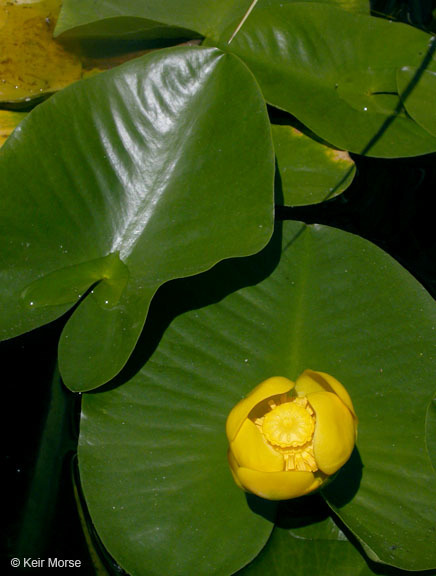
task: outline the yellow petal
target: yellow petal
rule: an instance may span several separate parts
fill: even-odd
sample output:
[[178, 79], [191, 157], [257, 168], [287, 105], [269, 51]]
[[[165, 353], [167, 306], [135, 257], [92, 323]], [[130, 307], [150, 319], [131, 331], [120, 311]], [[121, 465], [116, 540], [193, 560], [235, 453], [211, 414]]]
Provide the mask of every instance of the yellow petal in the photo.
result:
[[232, 452], [239, 466], [261, 471], [284, 471], [284, 460], [283, 456], [271, 447], [265, 440], [263, 436], [255, 424], [247, 418], [242, 425], [234, 440], [230, 446]]
[[229, 442], [233, 441], [241, 426], [253, 408], [262, 401], [272, 396], [286, 393], [296, 385], [285, 377], [271, 377], [260, 384], [256, 387], [232, 409], [227, 419], [226, 426], [226, 432]]
[[331, 392], [315, 392], [307, 395], [307, 399], [315, 412], [316, 422], [313, 442], [315, 459], [320, 470], [326, 474], [330, 475], [336, 472], [349, 458], [353, 450], [355, 441], [355, 432], [354, 419], [351, 413], [347, 407], [338, 396]]
[[230, 449], [229, 449], [227, 454], [228, 456], [228, 460], [231, 472], [234, 480], [238, 487], [244, 490], [244, 488], [241, 483], [238, 477], [237, 472], [238, 468], [238, 464]]
[[295, 390], [299, 396], [303, 396], [313, 392], [319, 392], [324, 390], [330, 392], [334, 392], [349, 409], [355, 418], [357, 419], [356, 414], [350, 397], [344, 386], [334, 377], [326, 373], [309, 370], [305, 370], [299, 377], [296, 383]]
[[261, 497], [271, 500], [284, 500], [298, 497], [309, 493], [318, 488], [322, 483], [322, 479], [311, 472], [300, 471], [264, 472], [249, 469], [242, 467], [237, 469], [238, 478], [244, 489]]
[[297, 379], [295, 387], [295, 391], [298, 396], [307, 396], [307, 394], [314, 392], [321, 392], [326, 390], [326, 388], [323, 384], [322, 380], [320, 381], [313, 376], [318, 373], [311, 370], [305, 370]]

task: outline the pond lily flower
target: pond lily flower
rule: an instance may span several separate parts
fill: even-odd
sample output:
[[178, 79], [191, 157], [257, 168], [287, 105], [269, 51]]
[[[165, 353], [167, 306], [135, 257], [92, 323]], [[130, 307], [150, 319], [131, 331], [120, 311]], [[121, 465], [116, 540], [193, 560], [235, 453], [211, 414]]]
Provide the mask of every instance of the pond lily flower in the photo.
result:
[[290, 499], [305, 495], [319, 488], [347, 462], [354, 448], [357, 435], [357, 419], [350, 396], [342, 384], [331, 375], [306, 369], [295, 382], [283, 377], [273, 377], [266, 380], [255, 388], [232, 409], [227, 419], [226, 432], [229, 443], [228, 457], [231, 470], [236, 484], [244, 490], [270, 500]]

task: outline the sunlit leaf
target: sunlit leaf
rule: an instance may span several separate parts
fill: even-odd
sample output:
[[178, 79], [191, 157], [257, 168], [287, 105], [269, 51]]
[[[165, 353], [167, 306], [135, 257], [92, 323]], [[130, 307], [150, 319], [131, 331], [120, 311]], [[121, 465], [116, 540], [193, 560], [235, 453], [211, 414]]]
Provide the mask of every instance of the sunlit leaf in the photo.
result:
[[[329, 4], [351, 12], [369, 14], [370, 12], [370, 2], [367, 0], [299, 0], [297, 1], [321, 4]], [[270, 8], [279, 5], [289, 4], [294, 2], [297, 0], [259, 0], [259, 6]]]
[[[234, 29], [250, 15], [254, 7], [258, 4], [269, 8], [280, 3], [282, 5], [294, 0], [203, 0], [199, 2], [195, 0], [153, 0], [145, 3], [141, 0], [127, 0], [115, 3], [110, 0], [101, 0], [97, 3], [86, 0], [64, 0], [56, 31], [57, 35], [63, 34], [68, 37], [83, 38], [107, 38], [122, 37], [155, 41], [174, 38], [192, 37], [198, 35], [216, 39], [230, 23], [235, 22]], [[333, 4], [350, 11], [369, 13], [369, 2], [365, 0], [317, 0], [323, 3]], [[315, 0], [306, 0], [311, 3]]]
[[[436, 137], [436, 71], [426, 70], [420, 71], [416, 68], [410, 67], [405, 67], [397, 71], [398, 90], [403, 99], [404, 105], [407, 111], [415, 121], [432, 135]], [[414, 78], [419, 79], [416, 83]]]
[[347, 152], [334, 149], [318, 142], [293, 127], [285, 125], [273, 125], [272, 130], [281, 188], [283, 195], [283, 204], [293, 206], [315, 204], [336, 196], [345, 190], [351, 183], [355, 174], [355, 164]]
[[396, 71], [405, 66], [419, 67], [432, 54], [431, 37], [426, 33], [407, 25], [360, 14], [355, 14], [329, 5], [293, 2], [288, 4], [280, 4], [269, 9], [257, 6], [229, 44], [226, 40], [229, 31], [223, 33], [221, 47], [235, 53], [245, 61], [256, 77], [268, 102], [291, 113], [316, 134], [336, 147], [357, 153], [381, 157], [412, 156], [436, 151], [436, 138], [432, 136], [405, 113], [397, 90]]
[[[359, 418], [358, 450], [325, 492], [330, 504], [375, 558], [411, 571], [436, 567], [436, 550], [431, 546], [436, 518], [436, 477], [428, 458], [425, 442], [425, 415], [434, 388], [436, 304], [416, 280], [388, 255], [360, 237], [320, 225], [308, 226], [295, 222], [283, 222], [283, 237], [278, 227], [271, 243], [259, 254], [243, 260], [226, 261], [200, 276], [167, 284], [159, 291], [135, 354], [111, 390], [84, 396], [79, 457], [83, 485], [93, 521], [109, 552], [132, 574], [191, 573], [195, 557], [196, 573], [223, 574], [235, 569], [238, 546], [241, 566], [261, 547], [265, 537], [250, 526], [242, 529], [243, 522], [250, 522], [249, 508], [227, 469], [224, 423], [229, 410], [243, 395], [269, 376], [282, 375], [295, 379], [306, 367], [329, 372], [348, 388]], [[355, 551], [345, 553], [348, 563]], [[261, 521], [254, 513], [251, 522]]]
[[201, 34], [206, 35], [216, 28], [221, 28], [226, 25], [221, 22], [242, 17], [250, 4], [250, 0], [204, 0], [200, 3], [196, 0], [157, 0], [145, 3], [141, 0], [125, 0], [121, 2], [114, 2], [110, 0], [103, 0], [97, 3], [86, 0], [64, 0], [62, 9], [56, 29], [56, 35], [64, 34], [68, 36], [101, 38], [121, 36], [131, 38], [142, 38], [152, 40], [156, 40], [164, 38], [189, 38]]
[[264, 101], [251, 75], [239, 60], [218, 50], [193, 47], [156, 52], [67, 88], [34, 110], [4, 144], [0, 157], [0, 224], [5, 240], [1, 253], [0, 337], [9, 338], [49, 322], [80, 302], [67, 323], [60, 341], [60, 367], [63, 379], [73, 389], [90, 389], [112, 378], [127, 360], [141, 331], [150, 301], [157, 288], [169, 279], [193, 274], [208, 268], [224, 257], [254, 253], [263, 247], [272, 233], [274, 160], [269, 123]]
[[31, 100], [54, 92], [81, 78], [82, 67], [78, 56], [67, 50], [52, 37], [56, 17], [60, 7], [60, 0], [42, 0], [37, 2], [20, 3], [5, 1], [0, 2], [0, 102], [15, 103], [25, 103]]

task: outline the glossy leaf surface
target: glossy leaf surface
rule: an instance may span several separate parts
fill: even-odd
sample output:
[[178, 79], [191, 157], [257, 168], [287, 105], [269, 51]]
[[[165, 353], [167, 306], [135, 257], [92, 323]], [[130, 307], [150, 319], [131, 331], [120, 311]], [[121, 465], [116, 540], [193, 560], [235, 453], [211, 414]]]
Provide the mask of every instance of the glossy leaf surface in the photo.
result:
[[106, 0], [91, 3], [87, 0], [65, 0], [56, 29], [56, 34], [62, 34], [68, 32], [74, 36], [111, 37], [128, 34], [130, 38], [135, 37], [153, 39], [169, 37], [192, 37], [192, 32], [199, 34], [208, 35], [215, 27], [221, 27], [220, 23], [229, 14], [231, 19], [241, 18], [250, 5], [250, 0], [204, 0], [200, 3], [196, 0], [189, 0], [182, 2], [175, 0], [165, 0], [153, 1], [145, 3], [141, 0], [125, 0], [121, 2]]
[[355, 165], [347, 152], [334, 149], [318, 142], [294, 128], [286, 125], [272, 125], [272, 132], [280, 179], [280, 183], [283, 196], [283, 204], [290, 206], [295, 206], [315, 204], [336, 196], [345, 190], [351, 183], [355, 174]]
[[[408, 112], [414, 120], [432, 135], [436, 137], [436, 70], [425, 70], [421, 72], [417, 69], [412, 67], [406, 67], [398, 70], [397, 74], [398, 88], [400, 95], [407, 94], [407, 97], [403, 99], [404, 105]], [[419, 76], [418, 84], [413, 86], [414, 78]], [[414, 88], [409, 92], [409, 86]]]
[[[125, 0], [121, 2], [107, 0], [91, 3], [87, 0], [64, 0], [61, 14], [56, 30], [56, 34], [64, 34], [74, 37], [104, 37], [125, 36], [129, 38], [135, 37], [152, 40], [175, 37], [192, 37], [192, 32], [215, 39], [232, 22], [236, 22], [234, 29], [247, 18], [256, 4], [269, 7], [279, 4], [286, 4], [294, 0], [211, 0], [183, 0], [155, 0], [145, 3], [141, 0]], [[321, 2], [338, 5], [347, 10], [369, 13], [369, 3], [365, 0], [321, 0]], [[307, 0], [310, 4], [314, 0]]]
[[233, 485], [227, 468], [224, 425], [228, 411], [257, 384], [275, 374], [295, 379], [305, 368], [326, 371], [340, 380], [350, 393], [359, 419], [358, 450], [326, 491], [327, 499], [347, 525], [378, 560], [411, 570], [435, 568], [435, 550], [429, 546], [436, 517], [436, 481], [425, 447], [425, 417], [433, 389], [436, 312], [434, 301], [412, 277], [384, 252], [361, 238], [323, 226], [284, 222], [263, 252], [246, 259], [223, 262], [200, 276], [167, 284], [157, 296], [135, 354], [112, 390], [84, 396], [79, 457], [84, 488], [94, 523], [107, 548], [121, 564], [139, 575], [141, 561], [153, 566], [152, 573], [190, 573], [192, 557], [200, 560], [199, 574], [216, 565], [216, 573], [223, 574], [237, 563], [233, 541], [239, 546], [241, 566], [263, 546], [266, 528], [240, 529], [243, 522], [260, 521], [245, 515], [243, 494]]
[[431, 38], [428, 34], [406, 25], [360, 14], [355, 14], [329, 5], [294, 2], [269, 9], [257, 6], [229, 45], [224, 40], [220, 46], [239, 55], [251, 69], [259, 82], [267, 101], [277, 107], [288, 111], [319, 136], [336, 147], [357, 153], [380, 157], [411, 156], [436, 151], [436, 139], [405, 114], [397, 91], [396, 70], [405, 66], [419, 67], [432, 53]]
[[1, 255], [1, 338], [9, 338], [53, 320], [80, 302], [65, 327], [60, 343], [60, 368], [64, 381], [74, 390], [94, 388], [112, 378], [125, 363], [143, 326], [149, 303], [156, 289], [167, 280], [203, 271], [225, 257], [254, 253], [264, 246], [272, 232], [274, 163], [270, 130], [265, 104], [249, 72], [238, 60], [215, 49], [181, 48], [155, 53], [70, 87], [36, 108], [2, 147], [0, 159], [1, 212], [0, 224], [6, 240]]

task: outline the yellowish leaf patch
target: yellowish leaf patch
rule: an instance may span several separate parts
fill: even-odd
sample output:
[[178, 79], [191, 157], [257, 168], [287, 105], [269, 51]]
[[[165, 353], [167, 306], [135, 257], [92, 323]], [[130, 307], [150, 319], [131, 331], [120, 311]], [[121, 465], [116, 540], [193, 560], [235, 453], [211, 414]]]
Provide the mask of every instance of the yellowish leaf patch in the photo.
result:
[[44, 0], [24, 3], [16, 0], [0, 0], [0, 102], [25, 102], [41, 95], [54, 92], [81, 78], [82, 65], [77, 55], [69, 51], [58, 41], [53, 38], [53, 32], [60, 5], [60, 0]]
[[19, 124], [26, 114], [25, 112], [18, 112], [6, 110], [0, 110], [0, 147], [2, 146], [8, 137], [16, 127]]

